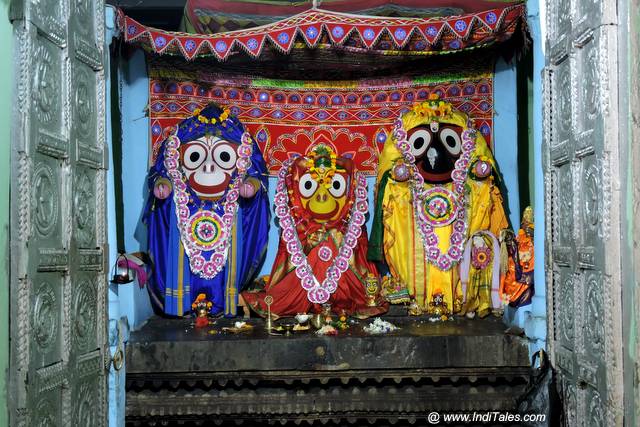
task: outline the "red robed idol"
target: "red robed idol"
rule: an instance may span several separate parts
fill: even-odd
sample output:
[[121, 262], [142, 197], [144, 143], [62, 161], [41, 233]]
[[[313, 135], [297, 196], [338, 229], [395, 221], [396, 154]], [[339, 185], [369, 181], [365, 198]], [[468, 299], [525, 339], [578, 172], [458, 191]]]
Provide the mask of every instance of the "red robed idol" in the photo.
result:
[[280, 173], [275, 203], [275, 208], [281, 230], [278, 252], [271, 273], [264, 290], [247, 291], [242, 294], [247, 304], [258, 313], [264, 315], [267, 309], [264, 300], [267, 295], [272, 296], [271, 313], [276, 316], [290, 316], [299, 313], [317, 313], [321, 311], [320, 303], [329, 302], [334, 313], [353, 315], [362, 318], [380, 314], [387, 310], [387, 304], [377, 295], [368, 295], [366, 290], [367, 278], [378, 276], [375, 265], [366, 260], [367, 236], [364, 224], [367, 207], [367, 194], [365, 177], [357, 175], [351, 159], [336, 156], [332, 148], [323, 144], [316, 146], [303, 157], [299, 157], [286, 163]]

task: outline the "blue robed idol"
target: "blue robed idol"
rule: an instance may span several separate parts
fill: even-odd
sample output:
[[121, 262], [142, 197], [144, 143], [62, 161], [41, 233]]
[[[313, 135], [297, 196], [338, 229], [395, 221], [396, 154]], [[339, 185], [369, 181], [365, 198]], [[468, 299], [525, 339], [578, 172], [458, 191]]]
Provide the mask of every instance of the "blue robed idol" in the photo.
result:
[[[156, 160], [148, 175], [149, 196], [145, 214], [149, 236], [149, 250], [153, 263], [150, 287], [150, 294], [156, 310], [167, 315], [181, 316], [190, 311], [197, 296], [202, 293], [214, 304], [210, 312], [234, 316], [237, 310], [239, 292], [256, 277], [265, 258], [270, 216], [268, 203], [266, 165], [259, 148], [252, 138], [248, 144], [252, 147], [251, 164], [240, 184], [244, 189], [236, 192], [237, 208], [231, 224], [225, 227], [223, 218], [230, 205], [229, 200], [234, 200], [230, 185], [239, 174], [235, 164], [240, 155], [244, 126], [227, 111], [211, 104], [179, 124], [175, 134], [163, 142]], [[223, 240], [226, 246], [226, 261], [220, 262], [220, 271], [207, 270], [219, 252], [207, 245]]]

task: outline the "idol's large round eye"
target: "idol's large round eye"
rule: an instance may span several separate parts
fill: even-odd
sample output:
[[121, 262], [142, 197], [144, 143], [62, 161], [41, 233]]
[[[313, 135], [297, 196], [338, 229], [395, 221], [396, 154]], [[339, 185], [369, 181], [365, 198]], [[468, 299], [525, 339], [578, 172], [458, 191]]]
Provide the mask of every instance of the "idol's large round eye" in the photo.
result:
[[329, 188], [329, 192], [335, 197], [339, 197], [343, 196], [347, 188], [347, 184], [344, 176], [336, 174], [333, 178], [331, 185]]
[[195, 143], [195, 144], [187, 144], [183, 150], [182, 157], [182, 162], [185, 168], [190, 170], [194, 170], [198, 168], [205, 160], [207, 156], [207, 150], [203, 145]]
[[237, 156], [236, 151], [229, 145], [224, 143], [217, 145], [213, 148], [213, 158], [216, 163], [222, 168], [227, 170], [234, 168], [236, 164]]
[[411, 152], [415, 157], [419, 157], [425, 152], [429, 145], [431, 141], [431, 134], [428, 130], [424, 129], [419, 129], [411, 134], [408, 141], [410, 146]]
[[440, 139], [443, 143], [444, 147], [453, 155], [458, 155], [461, 151], [461, 138], [459, 134], [455, 130], [451, 128], [445, 128], [441, 130], [439, 135]]
[[299, 191], [303, 197], [308, 198], [312, 196], [315, 192], [318, 186], [317, 181], [312, 178], [310, 174], [307, 173], [302, 176], [299, 181]]

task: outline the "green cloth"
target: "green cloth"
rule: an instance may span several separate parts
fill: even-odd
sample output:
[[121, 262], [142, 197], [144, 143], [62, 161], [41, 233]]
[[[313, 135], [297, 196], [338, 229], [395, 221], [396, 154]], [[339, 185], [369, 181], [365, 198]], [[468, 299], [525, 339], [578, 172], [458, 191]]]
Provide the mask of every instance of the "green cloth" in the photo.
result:
[[374, 218], [369, 240], [367, 255], [367, 259], [371, 261], [384, 262], [383, 241], [384, 232], [383, 215], [383, 208], [384, 192], [389, 179], [390, 178], [391, 170], [387, 170], [383, 175], [380, 181], [375, 205]]

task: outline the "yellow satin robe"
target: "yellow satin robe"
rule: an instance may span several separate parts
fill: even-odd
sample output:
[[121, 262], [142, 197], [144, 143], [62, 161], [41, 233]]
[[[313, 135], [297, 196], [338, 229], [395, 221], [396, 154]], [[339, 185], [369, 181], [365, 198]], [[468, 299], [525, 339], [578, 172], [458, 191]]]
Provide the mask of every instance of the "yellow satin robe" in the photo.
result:
[[[461, 312], [463, 299], [459, 276], [458, 264], [447, 271], [441, 270], [426, 260], [423, 241], [418, 229], [414, 213], [409, 181], [399, 182], [390, 177], [384, 190], [383, 201], [383, 244], [384, 256], [392, 275], [401, 279], [405, 283], [410, 294], [419, 306], [428, 312], [432, 312], [429, 305], [435, 293], [442, 293], [447, 310], [453, 313]], [[493, 177], [477, 181], [468, 176], [465, 183], [470, 190], [467, 213], [468, 227], [466, 237], [479, 230], [489, 230], [496, 235], [504, 228], [508, 228], [508, 222], [505, 214], [499, 189], [493, 182]], [[386, 142], [379, 159], [378, 182], [380, 182], [385, 172], [389, 171], [403, 157], [395, 145], [395, 138], [391, 137]], [[476, 146], [472, 153], [470, 165], [479, 158], [489, 162], [492, 168], [496, 169], [495, 160], [483, 137], [478, 133], [476, 139]], [[438, 245], [443, 254], [449, 250], [453, 224], [435, 228], [439, 241]], [[411, 129], [422, 122], [420, 116], [409, 113], [403, 117], [404, 129]], [[458, 112], [454, 112], [451, 117], [441, 121], [455, 124], [466, 128], [466, 116]], [[436, 185], [424, 183], [428, 190]], [[450, 190], [452, 183], [444, 185]]]

